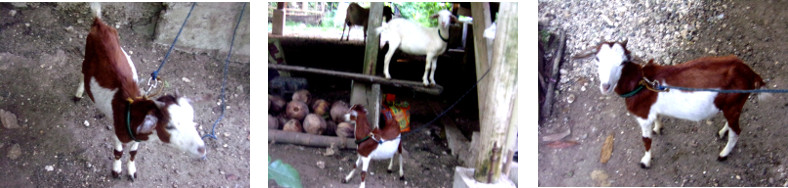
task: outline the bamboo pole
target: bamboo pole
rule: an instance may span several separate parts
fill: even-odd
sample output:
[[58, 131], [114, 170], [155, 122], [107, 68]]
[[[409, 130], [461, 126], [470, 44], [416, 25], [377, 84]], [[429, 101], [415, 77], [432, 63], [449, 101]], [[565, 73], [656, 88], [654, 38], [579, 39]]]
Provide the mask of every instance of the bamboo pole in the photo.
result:
[[499, 13], [496, 37], [493, 48], [493, 59], [489, 76], [488, 86], [486, 90], [488, 96], [484, 98], [484, 103], [489, 105], [481, 111], [483, 115], [480, 120], [481, 128], [480, 145], [480, 149], [476, 152], [478, 155], [475, 167], [474, 178], [477, 182], [493, 183], [497, 182], [501, 176], [502, 160], [508, 152], [510, 140], [506, 136], [511, 135], [512, 131], [517, 131], [516, 122], [512, 122], [515, 115], [515, 99], [517, 92], [517, 66], [518, 32], [517, 17], [518, 3], [505, 2], [501, 4]]

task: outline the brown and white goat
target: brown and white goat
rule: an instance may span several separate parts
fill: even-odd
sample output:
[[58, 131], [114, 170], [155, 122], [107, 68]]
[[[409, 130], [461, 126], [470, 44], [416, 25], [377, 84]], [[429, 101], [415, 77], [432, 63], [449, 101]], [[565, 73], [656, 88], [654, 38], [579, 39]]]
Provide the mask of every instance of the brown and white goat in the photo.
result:
[[194, 111], [188, 99], [178, 96], [166, 95], [154, 100], [142, 96], [137, 84], [138, 82], [135, 68], [131, 59], [122, 48], [119, 43], [119, 37], [115, 29], [103, 23], [100, 18], [101, 12], [99, 3], [91, 3], [91, 8], [95, 17], [89, 34], [86, 40], [85, 55], [82, 67], [82, 77], [75, 96], [80, 99], [86, 88], [89, 96], [99, 110], [106, 115], [113, 124], [115, 133], [114, 140], [114, 160], [111, 174], [116, 178], [120, 177], [122, 151], [126, 143], [133, 142], [129, 151], [128, 174], [132, 181], [136, 176], [136, 169], [134, 161], [139, 142], [147, 140], [154, 131], [160, 140], [171, 145], [196, 157], [204, 157], [206, 153], [205, 145], [196, 130], [194, 119]]
[[[369, 13], [370, 9], [361, 7], [358, 3], [350, 3], [347, 9], [346, 14], [345, 24], [343, 26], [343, 30], [342, 35], [340, 38], [340, 42], [345, 33], [345, 28], [348, 27], [348, 32], [347, 36], [346, 41], [349, 40], [350, 33], [350, 29], [354, 26], [363, 26], [364, 40], [366, 42], [368, 22]], [[386, 22], [391, 21], [393, 13], [391, 7], [384, 6], [383, 12], [383, 16], [385, 17]]]
[[741, 130], [739, 124], [739, 118], [743, 107], [751, 93], [723, 93], [704, 91], [684, 91], [675, 89], [664, 92], [657, 92], [643, 88], [647, 86], [640, 81], [656, 82], [664, 86], [669, 86], [731, 90], [748, 90], [757, 89], [765, 85], [761, 77], [735, 56], [711, 57], [705, 57], [672, 66], [663, 66], [654, 64], [652, 59], [644, 66], [632, 62], [630, 53], [626, 48], [626, 43], [605, 42], [596, 47], [596, 61], [601, 93], [607, 94], [613, 91], [625, 98], [627, 110], [634, 115], [642, 130], [642, 138], [645, 149], [645, 153], [640, 162], [642, 168], [650, 168], [651, 154], [651, 147], [652, 123], [655, 123], [654, 133], [659, 134], [661, 125], [657, 118], [659, 114], [687, 120], [698, 121], [709, 118], [721, 111], [727, 121], [718, 134], [722, 139], [727, 131], [728, 140], [727, 145], [719, 154], [718, 160], [725, 160], [732, 150], [736, 143]]
[[393, 118], [387, 118], [384, 129], [371, 129], [367, 119], [367, 111], [362, 105], [358, 104], [351, 107], [349, 111], [345, 116], [345, 121], [355, 122], [355, 138], [358, 145], [357, 151], [358, 153], [358, 158], [354, 164], [354, 168], [342, 182], [347, 183], [353, 176], [358, 166], [362, 165], [361, 180], [360, 188], [364, 188], [366, 173], [371, 159], [379, 160], [391, 158], [388, 168], [388, 173], [392, 172], [394, 157], [395, 153], [399, 155], [399, 172], [400, 180], [404, 180], [401, 139], [400, 127]]

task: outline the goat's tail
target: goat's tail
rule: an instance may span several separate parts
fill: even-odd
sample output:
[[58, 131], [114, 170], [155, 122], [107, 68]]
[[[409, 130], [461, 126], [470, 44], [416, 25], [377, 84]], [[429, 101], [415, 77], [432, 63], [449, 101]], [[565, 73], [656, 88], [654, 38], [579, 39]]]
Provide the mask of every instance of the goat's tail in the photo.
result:
[[[773, 99], [773, 97], [772, 93], [764, 92], [760, 93], [757, 93], [758, 97], [758, 101], [763, 102], [769, 101], [769, 100]], [[757, 76], [754, 85], [756, 88], [763, 89], [768, 89], [768, 87], [766, 83], [764, 82], [760, 76]]]
[[99, 2], [91, 2], [89, 3], [91, 11], [91, 12], [95, 18], [101, 18], [101, 6]]

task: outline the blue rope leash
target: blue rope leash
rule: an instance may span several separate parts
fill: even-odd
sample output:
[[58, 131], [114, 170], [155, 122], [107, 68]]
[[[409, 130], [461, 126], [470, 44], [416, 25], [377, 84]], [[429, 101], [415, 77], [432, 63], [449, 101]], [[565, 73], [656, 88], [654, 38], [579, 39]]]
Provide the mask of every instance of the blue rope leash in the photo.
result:
[[743, 90], [727, 90], [717, 89], [695, 88], [691, 88], [672, 86], [658, 86], [657, 88], [662, 91], [666, 91], [668, 89], [676, 89], [686, 91], [707, 91], [711, 92], [728, 93], [788, 93], [788, 89], [765, 89]]
[[229, 60], [231, 56], [236, 33], [242, 19], [245, 9], [246, 3], [244, 3], [242, 9], [241, 13], [238, 20], [234, 30], [233, 35], [231, 42], [230, 49], [226, 58], [223, 72], [224, 74], [222, 84], [221, 95], [221, 114], [220, 116], [214, 123], [211, 130], [211, 134], [207, 134], [202, 137], [204, 139], [205, 137], [209, 137], [214, 139], [218, 139], [215, 135], [215, 128], [218, 123], [219, 122], [223, 119], [225, 112], [226, 107], [225, 100], [225, 93], [226, 81], [228, 69]]
[[196, 2], [194, 2], [191, 7], [181, 27], [165, 56], [157, 70], [151, 73], [151, 76], [154, 81], [157, 80], [157, 76], [159, 72], [165, 63], [174, 47], [179, 37], [193, 10], [196, 4]]
[[470, 91], [474, 90], [480, 81], [484, 79], [489, 72], [491, 68], [491, 66], [474, 85], [470, 88], [456, 101], [440, 114], [437, 117], [423, 125], [411, 131], [401, 135], [404, 137], [416, 132], [417, 132], [417, 130], [421, 129], [430, 125], [442, 117], [449, 111], [455, 107], [461, 100], [470, 93]]

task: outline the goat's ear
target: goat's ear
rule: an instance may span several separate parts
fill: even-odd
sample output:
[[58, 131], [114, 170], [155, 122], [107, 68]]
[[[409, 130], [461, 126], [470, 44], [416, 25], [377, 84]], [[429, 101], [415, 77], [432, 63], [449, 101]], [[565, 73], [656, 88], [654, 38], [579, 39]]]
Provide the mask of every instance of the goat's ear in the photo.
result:
[[153, 100], [153, 101], [157, 107], [157, 108], [162, 109], [165, 105], [165, 103], [157, 100]]
[[155, 128], [158, 121], [158, 117], [157, 119], [155, 116], [148, 114], [150, 115], [146, 115], [144, 120], [142, 124], [136, 128], [138, 129], [136, 130], [137, 134], [151, 134]]
[[437, 14], [433, 14], [432, 16], [430, 16], [431, 19], [435, 19], [440, 15], [436, 13]]

